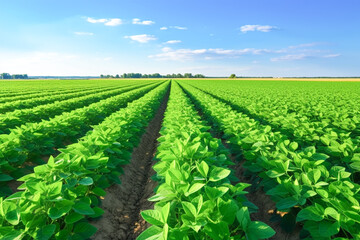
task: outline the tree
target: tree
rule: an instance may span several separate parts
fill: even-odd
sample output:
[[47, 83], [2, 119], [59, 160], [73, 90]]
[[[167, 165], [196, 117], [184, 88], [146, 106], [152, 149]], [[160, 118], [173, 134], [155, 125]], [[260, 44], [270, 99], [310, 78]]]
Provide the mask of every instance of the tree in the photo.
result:
[[115, 78], [120, 78], [119, 74], [116, 74]]
[[234, 78], [232, 79], [236, 78], [236, 75], [235, 74], [231, 74], [229, 78]]

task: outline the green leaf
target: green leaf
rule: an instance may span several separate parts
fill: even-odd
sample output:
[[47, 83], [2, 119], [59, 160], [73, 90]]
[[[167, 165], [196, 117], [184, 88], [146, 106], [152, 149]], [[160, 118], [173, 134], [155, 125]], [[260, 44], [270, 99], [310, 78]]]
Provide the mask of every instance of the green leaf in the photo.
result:
[[91, 177], [87, 177], [82, 179], [79, 181], [79, 184], [89, 186], [87, 185], [92, 185], [93, 183], [93, 179]]
[[65, 218], [65, 223], [70, 224], [72, 224], [84, 218], [85, 217], [81, 214], [74, 212], [71, 213], [67, 216]]
[[79, 222], [81, 223], [77, 223], [74, 228], [74, 233], [80, 235], [83, 239], [87, 239], [91, 237], [97, 230], [97, 228], [86, 222]]
[[186, 202], [182, 201], [181, 203], [183, 207], [186, 214], [195, 218], [196, 218], [197, 214], [196, 208], [195, 207], [192, 203], [188, 202]]
[[192, 195], [191, 194], [196, 192], [202, 188], [205, 184], [201, 183], [196, 183], [192, 185], [188, 191], [188, 192], [185, 193], [185, 197], [186, 196]]
[[36, 240], [47, 240], [51, 238], [51, 237], [54, 233], [55, 232], [56, 226], [55, 224], [50, 224], [52, 225], [47, 225], [43, 226], [37, 231]]
[[17, 225], [19, 223], [20, 219], [20, 212], [16, 204], [12, 202], [10, 202], [4, 201], [2, 204], [2, 212], [3, 212], [5, 216], [5, 220], [9, 222], [9, 223], [13, 225]]
[[230, 170], [223, 168], [218, 167], [214, 167], [211, 171], [210, 173], [209, 180], [210, 181], [214, 182], [219, 181], [227, 177], [231, 172]]
[[330, 237], [337, 234], [339, 232], [340, 228], [340, 223], [338, 222], [334, 222], [334, 223], [327, 221], [321, 221], [319, 224], [319, 234], [324, 237]]
[[240, 224], [241, 228], [245, 230], [248, 226], [251, 221], [250, 216], [250, 215], [249, 211], [247, 207], [243, 207], [237, 211], [236, 216], [237, 219]]
[[208, 222], [208, 224], [206, 224], [203, 231], [213, 240], [220, 240], [229, 239], [230, 235], [229, 228], [227, 224], [227, 223], [223, 222], [216, 223]]
[[295, 151], [298, 147], [298, 143], [296, 142], [292, 142], [292, 144], [291, 142], [289, 146], [290, 150]]
[[156, 210], [146, 210], [141, 212], [141, 216], [145, 219], [144, 220], [153, 225], [162, 226], [164, 225], [163, 220], [162, 222], [162, 217], [160, 212]]
[[324, 220], [324, 216], [323, 216], [318, 212], [314, 206], [310, 206], [306, 208], [301, 210], [297, 215], [296, 221], [300, 221], [309, 220], [315, 221], [317, 222], [322, 220], [323, 218]]
[[14, 179], [10, 176], [5, 174], [0, 174], [0, 182], [10, 181]]
[[208, 171], [209, 171], [209, 167], [207, 163], [204, 161], [203, 161], [199, 164], [197, 164], [197, 169], [203, 177], [207, 177]]
[[290, 208], [296, 205], [297, 203], [298, 205], [298, 201], [292, 197], [287, 197], [289, 198], [282, 199], [278, 202], [276, 203], [276, 207], [280, 210], [282, 210]]
[[251, 221], [246, 232], [248, 234], [246, 235], [251, 235], [252, 239], [266, 239], [272, 237], [276, 232], [269, 226], [262, 222], [256, 221], [252, 222]]
[[360, 171], [360, 161], [356, 161], [356, 162], [350, 164], [350, 167], [355, 170], [358, 171]]
[[156, 226], [152, 226], [148, 228], [137, 237], [137, 240], [157, 240], [161, 239], [162, 233], [162, 228]]
[[167, 222], [170, 210], [170, 203], [167, 203], [167, 204], [163, 206], [161, 210], [161, 214], [162, 222], [165, 223]]
[[106, 192], [101, 188], [97, 187], [93, 189], [92, 190], [92, 191], [95, 195], [100, 196], [105, 196], [106, 194]]
[[94, 210], [89, 206], [91, 205], [81, 202], [77, 202], [73, 207], [74, 211], [80, 214], [87, 215], [91, 215], [95, 214]]

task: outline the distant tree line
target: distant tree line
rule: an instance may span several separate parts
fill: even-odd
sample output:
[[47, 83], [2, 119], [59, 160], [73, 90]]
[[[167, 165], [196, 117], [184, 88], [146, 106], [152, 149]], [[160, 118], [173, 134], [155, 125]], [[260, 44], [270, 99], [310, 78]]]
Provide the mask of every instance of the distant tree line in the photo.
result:
[[101, 78], [205, 78], [205, 76], [201, 74], [197, 74], [193, 75], [192, 73], [179, 74], [181, 73], [175, 74], [176, 73], [172, 74], [162, 75], [158, 73], [150, 74], [132, 73], [125, 73], [120, 76], [119, 74], [113, 75], [105, 75], [101, 74], [100, 77]]
[[28, 79], [28, 75], [26, 74], [14, 74], [12, 75], [8, 73], [3, 73], [1, 74], [0, 75], [0, 79]]

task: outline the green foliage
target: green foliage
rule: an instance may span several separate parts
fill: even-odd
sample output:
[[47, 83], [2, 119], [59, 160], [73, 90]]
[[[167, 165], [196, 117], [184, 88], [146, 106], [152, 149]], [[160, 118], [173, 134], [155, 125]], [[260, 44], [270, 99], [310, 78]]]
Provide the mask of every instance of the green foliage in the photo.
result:
[[[358, 216], [360, 209], [360, 187], [354, 179], [356, 175], [359, 149], [356, 145], [357, 138], [349, 138], [350, 133], [345, 133], [341, 130], [324, 125], [317, 125], [308, 118], [292, 118], [293, 114], [284, 115], [282, 111], [293, 107], [288, 103], [281, 103], [284, 108], [279, 108], [279, 102], [274, 102], [277, 96], [273, 95], [268, 98], [263, 95], [258, 99], [242, 100], [246, 98], [238, 94], [236, 88], [224, 88], [216, 87], [216, 85], [206, 86], [200, 82], [181, 82], [181, 84], [208, 120], [215, 126], [217, 131], [223, 132], [233, 151], [242, 155], [246, 160], [243, 166], [252, 174], [262, 178], [260, 184], [275, 203], [278, 210], [288, 212], [292, 208], [300, 209], [296, 219], [300, 222], [304, 222], [304, 229], [315, 239], [328, 239], [342, 231], [355, 238], [359, 237], [358, 231], [360, 224]], [[188, 84], [200, 86], [223, 100], [221, 101], [206, 93]], [[282, 128], [277, 131], [275, 122], [280, 123]], [[264, 119], [271, 121], [271, 125], [264, 124]], [[321, 138], [317, 137], [320, 131], [324, 131]], [[264, 110], [265, 106], [271, 110]], [[317, 133], [311, 129], [316, 129]], [[227, 89], [228, 92], [221, 90]], [[358, 121], [355, 117], [353, 120]]]
[[[225, 149], [220, 140], [212, 137], [208, 131], [209, 127], [201, 120], [193, 106], [177, 84], [173, 83], [160, 137], [157, 157], [159, 161], [155, 164], [154, 168], [157, 173], [156, 177], [160, 182], [155, 195], [148, 200], [156, 202], [154, 210], [146, 210], [141, 213], [142, 217], [153, 226], [143, 232], [137, 239], [245, 239], [267, 239], [276, 233], [271, 228], [263, 223], [251, 221], [244, 190], [249, 184], [239, 183], [234, 186], [230, 183], [231, 170], [227, 167], [233, 163], [225, 156], [230, 153]], [[247, 225], [240, 225], [246, 221]]]
[[[19, 179], [23, 184], [19, 187], [20, 191], [4, 199], [0, 197], [0, 239], [7, 239], [88, 239], [97, 230], [85, 220], [89, 218], [96, 218], [102, 215], [104, 211], [99, 207], [100, 201], [96, 196], [105, 196], [103, 189], [116, 182], [124, 164], [130, 160], [132, 150], [137, 144], [148, 123], [155, 113], [169, 86], [169, 83], [163, 83], [148, 92], [152, 87], [138, 90], [138, 94], [146, 94], [142, 97], [128, 104], [126, 108], [121, 109], [107, 117], [101, 124], [94, 126], [92, 131], [75, 143], [68, 146], [55, 158], [51, 157], [47, 163], [34, 168], [34, 173], [26, 175]], [[124, 95], [130, 99], [132, 95]]]

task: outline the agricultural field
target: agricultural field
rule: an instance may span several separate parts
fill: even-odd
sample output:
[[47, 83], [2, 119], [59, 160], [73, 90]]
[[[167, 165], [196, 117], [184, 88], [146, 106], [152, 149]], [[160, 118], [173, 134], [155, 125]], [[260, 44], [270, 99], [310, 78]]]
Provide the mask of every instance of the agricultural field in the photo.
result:
[[0, 81], [0, 239], [79, 240], [85, 239], [192, 240], [225, 240], [288, 239], [325, 240], [360, 239], [360, 81], [302, 81], [298, 79], [280, 80], [186, 80], [154, 79], [150, 80], [50, 80]]

